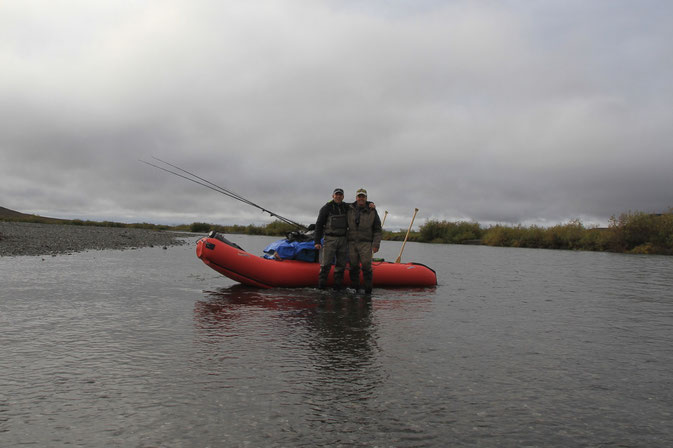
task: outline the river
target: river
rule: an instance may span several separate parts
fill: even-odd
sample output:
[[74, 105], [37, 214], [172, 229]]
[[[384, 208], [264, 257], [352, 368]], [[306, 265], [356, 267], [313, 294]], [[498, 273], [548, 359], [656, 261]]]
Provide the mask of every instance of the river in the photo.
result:
[[[673, 257], [408, 243], [402, 260], [423, 262], [438, 271], [437, 288], [374, 289], [371, 301], [348, 293], [320, 292], [310, 288], [261, 290], [243, 287], [207, 268], [194, 254], [194, 237], [187, 246], [117, 251], [92, 251], [56, 257], [0, 257], [0, 446], [217, 447], [221, 446], [564, 447], [586, 446], [673, 447]], [[230, 239], [256, 255], [272, 238], [228, 235]], [[385, 241], [379, 254], [389, 260], [397, 258], [401, 243]]]

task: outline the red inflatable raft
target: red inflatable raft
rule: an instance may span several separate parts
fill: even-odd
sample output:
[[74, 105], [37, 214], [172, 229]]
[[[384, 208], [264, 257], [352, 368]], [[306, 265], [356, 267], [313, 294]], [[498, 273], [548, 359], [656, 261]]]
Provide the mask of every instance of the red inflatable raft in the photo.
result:
[[[320, 268], [318, 263], [313, 263], [295, 260], [286, 260], [268, 259], [251, 254], [245, 251], [219, 234], [212, 234], [208, 237], [200, 239], [197, 243], [196, 254], [203, 262], [213, 269], [230, 278], [243, 284], [263, 288], [286, 287], [308, 287], [317, 286], [318, 276]], [[416, 263], [373, 262], [373, 287], [412, 287], [433, 286], [437, 284], [437, 280], [435, 271], [424, 265]], [[344, 286], [350, 286], [350, 281], [348, 266], [344, 276]], [[328, 278], [328, 285], [333, 285], [333, 269]], [[361, 273], [360, 284], [364, 284]]]

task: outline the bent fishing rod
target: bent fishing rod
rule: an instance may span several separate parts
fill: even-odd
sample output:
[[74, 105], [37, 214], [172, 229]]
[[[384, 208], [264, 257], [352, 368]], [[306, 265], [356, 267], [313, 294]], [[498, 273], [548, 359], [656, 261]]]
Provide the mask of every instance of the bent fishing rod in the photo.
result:
[[257, 208], [267, 213], [285, 223], [303, 230], [309, 230], [306, 226], [279, 215], [255, 203], [232, 191], [217, 185], [197, 175], [175, 165], [153, 156], [151, 158], [171, 167], [185, 174], [183, 174], [147, 161], [139, 159], [140, 162], [200, 185], [229, 197]]

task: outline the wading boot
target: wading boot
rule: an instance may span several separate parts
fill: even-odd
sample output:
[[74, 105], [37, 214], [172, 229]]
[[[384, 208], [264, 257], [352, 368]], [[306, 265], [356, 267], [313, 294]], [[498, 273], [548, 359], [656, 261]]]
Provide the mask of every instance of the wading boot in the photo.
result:
[[344, 274], [343, 271], [339, 273], [335, 272], [334, 277], [334, 285], [333, 289], [338, 291], [342, 289], [343, 278]]
[[351, 270], [350, 271], [351, 287], [355, 290], [355, 294], [359, 292], [359, 268], [357, 271]]
[[332, 266], [328, 266], [324, 267], [321, 267], [319, 275], [318, 284], [318, 289], [322, 290], [326, 288], [328, 274], [331, 267]]
[[372, 291], [372, 279], [373, 275], [371, 271], [369, 272], [363, 272], [364, 286], [364, 291], [366, 295], [371, 295]]

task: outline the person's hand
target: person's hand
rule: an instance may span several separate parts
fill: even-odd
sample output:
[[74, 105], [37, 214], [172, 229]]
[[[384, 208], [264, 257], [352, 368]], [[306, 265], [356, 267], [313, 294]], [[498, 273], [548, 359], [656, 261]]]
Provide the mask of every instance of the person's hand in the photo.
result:
[[369, 208], [372, 209], [376, 209], [375, 203], [371, 202], [369, 204]]
[[315, 244], [314, 247], [318, 250], [320, 250], [322, 247], [322, 245], [320, 244]]
[[379, 248], [377, 247], [373, 247], [372, 249], [373, 253], [377, 253], [379, 250]]

